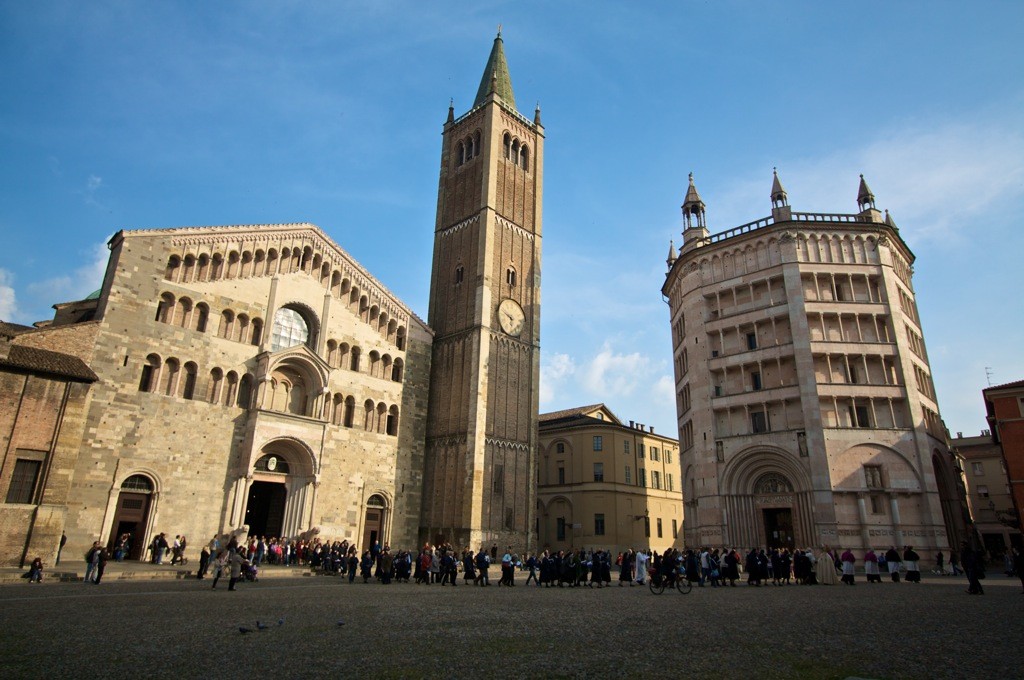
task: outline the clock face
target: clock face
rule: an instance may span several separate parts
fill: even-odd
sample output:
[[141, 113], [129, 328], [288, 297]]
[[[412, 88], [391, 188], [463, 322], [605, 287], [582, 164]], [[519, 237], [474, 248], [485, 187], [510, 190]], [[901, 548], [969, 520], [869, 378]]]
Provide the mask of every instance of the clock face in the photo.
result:
[[522, 331], [525, 320], [525, 315], [518, 303], [511, 299], [505, 299], [500, 304], [498, 308], [499, 322], [501, 327], [504, 332], [512, 336], [519, 336]]

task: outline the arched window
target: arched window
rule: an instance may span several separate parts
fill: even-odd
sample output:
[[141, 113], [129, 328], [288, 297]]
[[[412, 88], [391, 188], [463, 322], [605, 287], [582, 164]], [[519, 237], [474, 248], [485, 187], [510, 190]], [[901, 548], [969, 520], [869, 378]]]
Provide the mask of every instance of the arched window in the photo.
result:
[[479, 156], [481, 152], [481, 131], [477, 130], [474, 136], [474, 147], [475, 151], [474, 155]]
[[521, 147], [520, 158], [520, 164], [523, 170], [529, 170], [529, 152], [528, 148], [525, 144]]
[[391, 380], [395, 382], [401, 382], [403, 378], [404, 361], [400, 358], [399, 358], [394, 360], [392, 367], [391, 376]]
[[264, 276], [265, 274], [266, 253], [261, 249], [255, 251], [254, 255], [253, 276]]
[[382, 402], [377, 405], [375, 410], [374, 429], [378, 434], [384, 434], [387, 422], [387, 406]]
[[206, 401], [213, 404], [219, 403], [220, 394], [223, 380], [223, 371], [219, 368], [215, 368], [211, 370], [209, 386]]
[[342, 425], [344, 418], [345, 403], [341, 394], [335, 394], [333, 400], [330, 418], [330, 422], [335, 425]]
[[510, 160], [514, 163], [518, 165], [519, 159], [520, 144], [518, 138], [512, 142]]
[[295, 308], [288, 306], [281, 308], [275, 313], [271, 339], [271, 350], [275, 351], [305, 344], [312, 347], [315, 342], [310, 321], [305, 315]]
[[235, 319], [233, 311], [227, 309], [222, 312], [221, 317], [221, 324], [218, 333], [218, 337], [226, 339], [232, 339], [234, 320]]
[[366, 400], [364, 403], [364, 422], [363, 429], [367, 431], [374, 431], [374, 418], [375, 408], [374, 403], [370, 400]]
[[198, 303], [195, 308], [192, 321], [192, 328], [198, 332], [205, 332], [207, 328], [209, 313], [209, 307], [204, 303]]
[[234, 251], [229, 253], [228, 257], [227, 278], [236, 278], [238, 275], [240, 258], [238, 253]]
[[396, 345], [399, 350], [405, 350], [406, 334], [406, 330], [404, 326], [400, 326], [397, 330], [396, 337]]
[[251, 408], [254, 394], [254, 379], [251, 374], [246, 373], [241, 378], [238, 390], [237, 406], [247, 410]]
[[244, 278], [252, 276], [253, 270], [253, 254], [249, 251], [243, 251], [241, 258], [241, 263], [240, 276]]
[[462, 283], [464, 279], [464, 268], [461, 264], [456, 267], [455, 272], [455, 284], [458, 285]]
[[504, 157], [507, 160], [511, 159], [511, 138], [509, 133], [505, 133], [503, 137], [503, 141]]
[[196, 279], [199, 282], [203, 282], [207, 280], [209, 276], [210, 264], [210, 257], [206, 254], [201, 254], [198, 259], [198, 269]]
[[271, 248], [267, 252], [266, 275], [271, 276], [277, 273], [278, 261], [278, 253], [276, 249]]
[[350, 370], [355, 371], [360, 371], [360, 359], [361, 351], [358, 346], [353, 346], [350, 351]]
[[327, 353], [326, 360], [329, 366], [333, 368], [337, 368], [338, 353], [337, 342], [331, 338], [326, 344], [326, 351]]
[[151, 354], [147, 356], [146, 363], [143, 367], [139, 385], [139, 391], [146, 392], [151, 392], [155, 391], [162, 361], [159, 355], [155, 354]]
[[251, 345], [257, 346], [261, 344], [263, 329], [263, 320], [257, 317], [252, 319], [251, 326]]
[[307, 273], [311, 272], [313, 254], [311, 247], [307, 246], [302, 250], [300, 264], [300, 269]]
[[350, 349], [348, 343], [339, 343], [338, 349], [337, 368], [344, 368], [349, 366], [349, 353]]
[[508, 267], [506, 274], [506, 280], [507, 284], [511, 287], [516, 287], [516, 270], [512, 267]]
[[210, 280], [212, 281], [222, 279], [224, 267], [223, 257], [220, 253], [216, 253], [212, 256]]
[[373, 377], [377, 377], [379, 368], [380, 361], [380, 357], [379, 353], [375, 349], [368, 354], [369, 360], [369, 374]]
[[176, 255], [173, 255], [168, 259], [168, 263], [165, 272], [165, 279], [172, 281], [176, 281], [178, 276], [181, 263], [180, 257]]
[[196, 258], [190, 254], [185, 256], [183, 262], [182, 275], [181, 279], [183, 283], [188, 283], [192, 281], [194, 276], [195, 270]]
[[175, 358], [168, 358], [165, 362], [164, 369], [161, 376], [161, 393], [168, 396], [174, 396], [176, 392], [178, 375], [180, 366], [179, 361]]
[[339, 271], [335, 270], [331, 276], [331, 282], [330, 286], [331, 292], [335, 297], [340, 297], [341, 291], [341, 287], [342, 277]]
[[248, 342], [249, 322], [249, 316], [243, 313], [238, 315], [237, 320], [237, 340], [240, 342]]
[[164, 323], [170, 323], [173, 316], [173, 312], [175, 305], [175, 296], [169, 292], [165, 292], [161, 296], [156, 313], [155, 320]]
[[456, 163], [457, 167], [463, 165], [465, 161], [465, 150], [463, 142], [460, 141], [457, 146], [456, 159]]
[[345, 404], [343, 424], [345, 428], [352, 428], [354, 425], [355, 403], [354, 397], [350, 396], [345, 399]]
[[226, 384], [224, 392], [224, 406], [232, 406], [235, 402], [237, 394], [238, 380], [237, 372], [231, 371], [226, 374]]
[[278, 272], [282, 274], [289, 273], [291, 270], [291, 250], [285, 246], [280, 252], [280, 260]]
[[180, 392], [181, 397], [190, 400], [194, 399], [198, 367], [194, 362], [189, 361], [184, 364], [184, 378]]
[[187, 296], [179, 299], [176, 306], [173, 324], [187, 329], [191, 320], [191, 314], [193, 307], [192, 301]]
[[398, 432], [399, 411], [397, 406], [392, 405], [388, 411], [386, 423], [386, 434], [392, 436], [397, 436]]

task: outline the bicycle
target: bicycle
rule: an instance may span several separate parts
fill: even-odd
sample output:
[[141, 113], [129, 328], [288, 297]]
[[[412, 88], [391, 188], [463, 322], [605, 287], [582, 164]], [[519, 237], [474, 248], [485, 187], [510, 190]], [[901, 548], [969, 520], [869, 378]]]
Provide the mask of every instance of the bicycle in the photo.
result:
[[664, 576], [657, 573], [652, 568], [649, 572], [649, 589], [654, 594], [662, 594], [667, 587], [670, 588], [674, 586], [681, 595], [689, 594], [692, 590], [692, 584], [686, 576], [682, 568], [678, 568], [669, 574]]

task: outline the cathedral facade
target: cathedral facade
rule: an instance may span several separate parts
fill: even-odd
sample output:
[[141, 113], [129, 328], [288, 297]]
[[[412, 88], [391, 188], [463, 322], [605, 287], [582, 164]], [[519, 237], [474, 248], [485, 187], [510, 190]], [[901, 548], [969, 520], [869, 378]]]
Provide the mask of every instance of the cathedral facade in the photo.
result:
[[[81, 382], [61, 413], [73, 426], [57, 449], [5, 454], [0, 482], [18, 484], [0, 515], [1, 552], [9, 562], [37, 550], [50, 564], [62, 529], [68, 535], [67, 554], [80, 555], [96, 540], [109, 544], [125, 533], [132, 535], [132, 558], [140, 558], [156, 533], [186, 534], [195, 546], [226, 533], [347, 540], [364, 548], [377, 541], [412, 549], [419, 540], [442, 539], [476, 547], [495, 540], [525, 550], [532, 542], [537, 434], [541, 181], [543, 134], [538, 115], [532, 121], [517, 113], [499, 34], [472, 109], [456, 121], [451, 109], [444, 127], [429, 326], [317, 226], [306, 223], [118, 231], [109, 243], [110, 257], [101, 289], [87, 299], [57, 305], [54, 320], [39, 328], [5, 326], [9, 344], [64, 352], [96, 373], [61, 379]], [[53, 497], [44, 532], [33, 517]]]
[[683, 208], [683, 244], [678, 254], [670, 246], [667, 277], [662, 290], [670, 309], [687, 545], [802, 547], [828, 545], [858, 549], [914, 545], [922, 555], [958, 545], [964, 531], [953, 464], [939, 412], [912, 282], [914, 257], [891, 218], [876, 209], [874, 196], [861, 177], [855, 214], [793, 212], [778, 176], [773, 179], [771, 216], [712, 235], [706, 225], [705, 208], [691, 177]]

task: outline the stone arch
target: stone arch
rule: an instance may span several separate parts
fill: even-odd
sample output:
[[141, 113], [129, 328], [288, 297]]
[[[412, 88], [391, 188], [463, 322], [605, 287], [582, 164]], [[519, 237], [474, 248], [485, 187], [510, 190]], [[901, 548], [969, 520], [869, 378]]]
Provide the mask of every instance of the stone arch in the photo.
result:
[[277, 454], [287, 461], [289, 466], [289, 474], [301, 477], [314, 477], [318, 471], [315, 453], [309, 445], [297, 438], [289, 436], [281, 436], [266, 440], [259, 446], [254, 448], [246, 469], [251, 473], [257, 461], [265, 455], [270, 454]]
[[273, 410], [307, 416], [315, 416], [317, 409], [317, 400], [326, 388], [328, 377], [320, 366], [315, 364], [302, 354], [292, 353], [276, 357], [266, 370], [266, 375], [270, 377], [269, 388], [271, 393], [264, 396], [264, 402]]
[[755, 483], [766, 472], [782, 473], [792, 483], [794, 491], [798, 492], [811, 490], [811, 483], [797, 456], [781, 448], [763, 445], [757, 445], [747, 448], [734, 455], [725, 466], [720, 477], [721, 494], [752, 494]]
[[[883, 476], [887, 486], [915, 492], [923, 491], [925, 486], [919, 470], [909, 456], [894, 448], [871, 442], [863, 442], [852, 445], [836, 456], [831, 462], [833, 474], [833, 487], [844, 489], [861, 489], [866, 487], [862, 472], [863, 465], [878, 465], [883, 467]], [[911, 488], [908, 483], [912, 481], [917, 483], [917, 489]]]
[[[321, 325], [319, 317], [313, 309], [303, 302], [292, 300], [279, 306], [275, 312], [271, 327], [271, 351], [275, 352], [299, 345], [304, 345], [310, 348], [316, 347]], [[294, 341], [294, 335], [290, 333], [285, 333], [285, 310], [290, 310], [299, 316], [305, 324], [307, 333], [305, 340], [301, 343], [287, 344]]]

